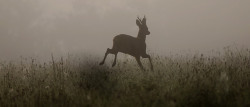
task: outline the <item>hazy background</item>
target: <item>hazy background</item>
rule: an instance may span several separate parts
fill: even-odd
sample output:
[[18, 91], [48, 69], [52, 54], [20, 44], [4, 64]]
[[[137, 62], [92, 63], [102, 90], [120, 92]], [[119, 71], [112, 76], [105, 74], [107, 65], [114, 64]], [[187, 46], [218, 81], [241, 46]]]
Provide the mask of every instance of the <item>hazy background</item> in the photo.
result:
[[147, 36], [147, 48], [151, 53], [160, 54], [166, 54], [170, 52], [178, 52], [184, 50], [205, 52], [218, 49], [219, 50], [226, 46], [237, 44], [239, 46], [250, 47], [250, 0], [125, 0], [40, 0], [0, 0], [0, 59], [8, 59], [23, 56], [33, 56], [43, 58], [50, 57], [51, 53], [58, 55], [64, 55], [68, 53], [91, 53], [103, 56], [107, 48], [112, 46], [112, 40], [115, 35], [123, 33], [137, 36], [138, 28], [135, 23], [136, 17], [146, 15], [148, 25], [151, 35]]

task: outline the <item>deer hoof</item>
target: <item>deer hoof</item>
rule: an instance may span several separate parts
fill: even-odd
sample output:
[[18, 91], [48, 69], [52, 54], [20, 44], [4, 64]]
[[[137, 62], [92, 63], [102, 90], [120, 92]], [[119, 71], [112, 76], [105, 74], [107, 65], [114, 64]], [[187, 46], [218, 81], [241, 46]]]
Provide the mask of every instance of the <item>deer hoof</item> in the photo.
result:
[[101, 62], [100, 64], [99, 62], [99, 65], [103, 65], [104, 63], [105, 62]]

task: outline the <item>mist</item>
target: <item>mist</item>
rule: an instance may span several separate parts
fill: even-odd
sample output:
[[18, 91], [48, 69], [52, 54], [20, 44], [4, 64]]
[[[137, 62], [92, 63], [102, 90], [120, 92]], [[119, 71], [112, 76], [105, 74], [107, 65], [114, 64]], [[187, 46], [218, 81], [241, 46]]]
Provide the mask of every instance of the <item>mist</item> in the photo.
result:
[[183, 50], [206, 52], [213, 50], [220, 50], [224, 47], [236, 44], [236, 45], [250, 48], [250, 15], [249, 10], [250, 0], [228, 0], [224, 1], [208, 0], [151, 0], [68, 0], [0, 0], [0, 59], [8, 59], [17, 58], [21, 56], [25, 56], [45, 58], [49, 57], [52, 53], [56, 55], [64, 55], [70, 53], [88, 53], [103, 56], [106, 49], [112, 47], [112, 41], [113, 37], [119, 34], [128, 34], [133, 36], [137, 36], [138, 28], [135, 23], [137, 16], [142, 17], [146, 14], [148, 27], [151, 34], [146, 38], [147, 48], [151, 53], [158, 54], [166, 54], [170, 52], [179, 52]]

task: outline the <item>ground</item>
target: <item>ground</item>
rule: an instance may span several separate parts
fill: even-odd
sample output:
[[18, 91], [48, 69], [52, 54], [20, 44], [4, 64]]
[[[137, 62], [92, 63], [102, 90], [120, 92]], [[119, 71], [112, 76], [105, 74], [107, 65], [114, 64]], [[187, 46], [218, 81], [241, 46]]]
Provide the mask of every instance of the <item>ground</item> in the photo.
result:
[[104, 66], [99, 66], [99, 59], [92, 56], [81, 57], [77, 56], [73, 57], [56, 57], [47, 62], [41, 62], [37, 59], [31, 58], [22, 58], [18, 61], [0, 61], [0, 106], [4, 107], [9, 106], [92, 106], [96, 107], [111, 106], [157, 106], [155, 107], [164, 106], [212, 106], [250, 106], [250, 83], [250, 49], [241, 49], [237, 50], [226, 49], [225, 51], [216, 56], [206, 56], [202, 54], [184, 55], [180, 54], [176, 55], [157, 56], [153, 54], [152, 57], [155, 70], [151, 72], [149, 65], [148, 60], [143, 60], [143, 64], [147, 70], [145, 71], [140, 70], [134, 59], [123, 60], [119, 59], [115, 67], [111, 67], [112, 61], [107, 61]]

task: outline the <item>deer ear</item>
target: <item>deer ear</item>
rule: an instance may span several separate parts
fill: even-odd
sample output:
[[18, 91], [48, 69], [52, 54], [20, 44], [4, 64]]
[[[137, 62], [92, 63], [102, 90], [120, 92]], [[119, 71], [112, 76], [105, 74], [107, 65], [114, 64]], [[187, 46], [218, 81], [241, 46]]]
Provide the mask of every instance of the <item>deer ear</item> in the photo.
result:
[[141, 23], [137, 18], [136, 23], [138, 27], [141, 27], [142, 24]]
[[146, 24], [146, 18], [144, 14], [144, 17], [142, 21], [142, 24]]

